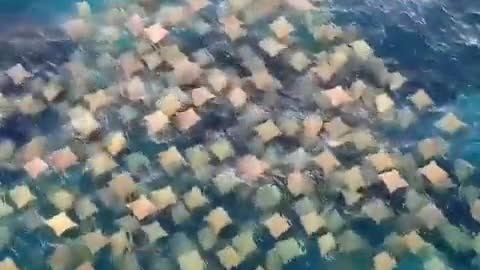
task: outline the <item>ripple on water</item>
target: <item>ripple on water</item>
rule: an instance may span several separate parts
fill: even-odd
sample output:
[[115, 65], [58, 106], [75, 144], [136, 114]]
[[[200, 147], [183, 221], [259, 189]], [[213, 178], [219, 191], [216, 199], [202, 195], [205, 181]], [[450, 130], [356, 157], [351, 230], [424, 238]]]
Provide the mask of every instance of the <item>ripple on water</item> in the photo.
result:
[[424, 87], [433, 97], [438, 102], [444, 103], [456, 97], [458, 93], [472, 92], [480, 88], [480, 83], [477, 79], [480, 74], [480, 64], [476, 59], [480, 59], [480, 48], [478, 38], [480, 34], [480, 1], [450, 1], [446, 0], [434, 1], [422, 1], [398, 0], [379, 3], [372, 0], [359, 1], [345, 0], [337, 0], [332, 4], [336, 22], [343, 25], [350, 24], [357, 25], [379, 55], [383, 58], [396, 60], [397, 61], [388, 63], [402, 70], [419, 87]]

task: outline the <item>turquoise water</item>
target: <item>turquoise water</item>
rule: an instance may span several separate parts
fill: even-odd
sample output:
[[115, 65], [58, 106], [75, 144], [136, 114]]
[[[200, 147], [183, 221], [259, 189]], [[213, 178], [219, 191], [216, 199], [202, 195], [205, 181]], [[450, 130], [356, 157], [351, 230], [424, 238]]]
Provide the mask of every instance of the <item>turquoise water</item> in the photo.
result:
[[[62, 16], [70, 14], [75, 11], [75, 5], [76, 1], [70, 0], [39, 1], [31, 0], [21, 1], [7, 0], [3, 0], [0, 10], [0, 18], [34, 20], [38, 22], [52, 22]], [[99, 9], [103, 7], [105, 2], [104, 0], [92, 0], [88, 1], [94, 9]]]
[[[467, 10], [476, 10], [461, 18], [455, 17], [457, 22], [478, 27], [478, 4], [469, 0], [431, 6], [412, 15], [403, 9], [404, 15], [390, 17], [386, 7], [380, 10], [369, 1], [361, 1], [353, 5], [350, 1], [331, 3], [336, 22], [341, 25], [353, 24], [359, 27], [361, 35], [365, 36], [378, 55], [386, 59], [389, 66], [403, 72], [411, 79], [407, 88], [412, 89], [424, 87], [440, 108], [436, 116], [443, 110], [450, 110], [471, 126], [470, 132], [451, 138], [451, 150], [441, 164], [452, 170], [452, 160], [462, 158], [480, 167], [480, 146], [478, 124], [480, 97], [480, 50], [478, 42], [469, 44], [458, 37], [462, 29], [449, 30], [451, 12], [461, 13]], [[54, 24], [74, 11], [73, 1], [49, 1], [43, 4], [36, 1], [7, 1], [0, 13], [0, 19], [12, 20], [19, 24], [38, 23], [48, 25]], [[3, 251], [4, 256], [15, 258], [26, 269], [48, 269], [44, 263], [44, 258], [51, 254], [56, 244], [43, 241], [54, 237], [49, 231], [40, 229], [35, 231], [18, 231], [11, 245]], [[316, 240], [304, 240], [308, 251], [305, 256], [288, 265], [285, 269], [371, 269], [371, 251], [359, 251], [355, 253], [327, 259], [320, 257], [316, 249]], [[53, 112], [47, 112], [34, 119], [20, 117], [7, 121], [0, 130], [2, 137], [13, 139], [22, 145], [34, 135], [49, 134], [62, 117]], [[454, 192], [431, 196], [453, 225], [463, 226], [473, 233], [480, 233], [480, 225], [470, 217], [468, 205]], [[383, 240], [393, 229], [393, 224], [386, 223], [379, 226], [369, 220], [359, 219], [350, 224], [352, 229], [366, 239], [372, 247], [380, 247]], [[434, 244], [444, 253], [453, 269], [475, 269], [471, 261], [476, 256], [471, 252], [464, 254], [454, 252], [436, 234], [425, 234], [425, 239]], [[426, 136], [440, 134], [432, 128], [433, 119], [427, 117], [423, 123], [426, 128], [409, 130], [404, 133], [387, 130], [384, 135], [401, 149], [410, 143]], [[222, 198], [213, 190], [205, 190], [213, 204], [222, 204], [236, 221], [250, 216], [253, 205], [246, 205], [236, 196]], [[166, 148], [166, 144], [159, 144], [153, 147], [145, 139], [135, 133], [141, 127], [137, 123], [128, 133], [132, 139], [129, 145], [132, 152], [141, 151], [152, 160], [156, 159], [155, 154]], [[82, 185], [90, 176], [79, 168], [71, 172], [63, 181], [79, 188], [82, 193], [95, 193], [97, 186], [88, 184]], [[170, 232], [184, 230], [193, 239], [198, 228], [197, 220], [207, 213], [204, 208], [190, 222], [178, 228], [167, 219], [161, 219], [162, 226]], [[109, 209], [101, 209], [102, 215], [90, 226], [103, 228], [105, 234], [115, 233], [116, 228], [113, 219], [120, 215]], [[138, 262], [147, 269], [161, 269], [155, 267], [157, 251], [138, 250]], [[110, 251], [106, 249], [97, 254], [94, 260], [96, 269], [122, 269], [113, 267]], [[402, 258], [397, 269], [423, 269], [422, 260], [410, 254]], [[2, 186], [11, 187], [23, 175], [16, 171], [2, 170]], [[260, 230], [258, 244], [263, 251], [273, 248], [274, 240]], [[178, 180], [161, 178], [143, 185], [146, 190], [157, 188], [164, 183]], [[253, 257], [238, 269], [253, 269], [263, 258]], [[413, 4], [408, 1], [395, 1], [393, 8], [414, 6], [418, 9], [421, 4]], [[53, 213], [52, 206], [47, 203], [42, 209], [42, 216]], [[101, 10], [103, 3], [99, 1], [91, 1], [94, 10]], [[184, 149], [192, 141], [180, 141], [176, 144]], [[476, 175], [471, 179], [473, 186], [480, 186]], [[298, 220], [294, 220], [294, 230], [301, 231]], [[442, 25], [442, 29], [424, 26], [429, 24]], [[478, 32], [464, 32], [474, 38]], [[54, 175], [51, 180], [56, 181], [60, 176]], [[21, 226], [21, 218], [16, 225]], [[295, 214], [289, 213], [293, 220]]]

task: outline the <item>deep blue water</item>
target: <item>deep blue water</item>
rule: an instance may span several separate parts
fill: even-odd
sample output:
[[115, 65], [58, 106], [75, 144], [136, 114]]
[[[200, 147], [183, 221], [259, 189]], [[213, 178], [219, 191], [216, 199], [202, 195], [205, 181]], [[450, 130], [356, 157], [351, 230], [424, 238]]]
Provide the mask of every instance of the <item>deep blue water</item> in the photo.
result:
[[[424, 88], [438, 105], [444, 110], [453, 111], [472, 126], [469, 134], [453, 142], [454, 146], [451, 155], [467, 159], [476, 165], [480, 165], [478, 109], [480, 98], [480, 2], [467, 0], [456, 1], [450, 0], [428, 1], [396, 0], [379, 3], [378, 1], [366, 0], [361, 1], [351, 0], [336, 0], [332, 2], [335, 21], [341, 25], [353, 25], [359, 28], [360, 32], [375, 49], [376, 54], [385, 59], [389, 66], [406, 74], [409, 79], [409, 86], [413, 88]], [[418, 132], [428, 134], [428, 130], [410, 132], [411, 134], [401, 134], [405, 137]]]
[[457, 1], [450, 0], [428, 1], [397, 0], [382, 2], [367, 0], [362, 1], [348, 0], [332, 1], [336, 16], [336, 20], [341, 24], [350, 24], [359, 26], [362, 33], [375, 48], [378, 55], [388, 60], [394, 66], [406, 73], [415, 86], [424, 88], [431, 93], [436, 101], [444, 102], [452, 99], [460, 94], [474, 94], [480, 90], [480, 64], [478, 60], [480, 56], [480, 2], [467, 0]]

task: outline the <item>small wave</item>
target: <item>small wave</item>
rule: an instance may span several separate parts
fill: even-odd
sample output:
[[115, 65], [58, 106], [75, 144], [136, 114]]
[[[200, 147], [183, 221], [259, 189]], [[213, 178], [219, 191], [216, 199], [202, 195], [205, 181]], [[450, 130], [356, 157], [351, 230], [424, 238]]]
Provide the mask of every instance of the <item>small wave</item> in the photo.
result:
[[408, 74], [414, 80], [415, 84], [426, 89], [440, 102], [447, 102], [458, 95], [460, 91], [476, 89], [472, 86], [478, 85], [478, 75], [474, 71], [479, 69], [480, 63], [474, 60], [480, 58], [480, 2], [463, 0], [456, 1], [440, 0], [399, 0], [378, 2], [373, 0], [356, 1], [352, 0], [337, 0], [331, 2], [332, 12], [338, 25], [353, 25], [359, 28], [382, 58], [397, 59], [388, 63], [391, 67], [399, 69]]

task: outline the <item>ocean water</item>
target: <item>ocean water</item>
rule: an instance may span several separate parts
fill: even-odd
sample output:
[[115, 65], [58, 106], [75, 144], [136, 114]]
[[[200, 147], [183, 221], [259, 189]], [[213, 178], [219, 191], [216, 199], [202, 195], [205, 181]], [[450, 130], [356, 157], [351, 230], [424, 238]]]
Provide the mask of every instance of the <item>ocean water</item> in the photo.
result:
[[[389, 66], [408, 74], [409, 80], [409, 87], [425, 89], [439, 106], [439, 110], [450, 110], [460, 115], [473, 127], [478, 126], [477, 115], [477, 105], [480, 88], [479, 74], [480, 70], [480, 38], [480, 3], [475, 1], [418, 1], [400, 0], [379, 4], [374, 1], [357, 1], [341, 0], [332, 2], [336, 22], [341, 25], [353, 25], [359, 27], [378, 55], [385, 59]], [[451, 156], [464, 158], [475, 164], [479, 162], [476, 146], [477, 130], [473, 128], [469, 134], [457, 140]], [[400, 134], [403, 136], [412, 134]]]
[[[75, 1], [69, 0], [63, 0], [44, 2], [41, 3], [33, 0], [21, 1], [22, 2], [7, 0], [2, 2], [2, 6], [0, 13], [2, 19], [8, 18], [16, 20], [17, 19], [24, 19], [33, 20], [38, 22], [49, 23], [53, 22], [59, 18], [62, 17], [75, 11]], [[102, 8], [105, 2], [104, 0], [96, 0], [92, 1], [88, 1], [94, 9]]]
[[[475, 1], [415, 1], [403, 0], [378, 3], [374, 1], [339, 1], [333, 2], [337, 23], [358, 26], [379, 55], [388, 61], [390, 66], [397, 68], [409, 76], [412, 88], [424, 88], [439, 106], [439, 110], [452, 111], [460, 116], [473, 127], [468, 134], [453, 139], [447, 159], [462, 158], [476, 165], [480, 164], [478, 144], [478, 112], [480, 89], [479, 73], [480, 69], [480, 3]], [[460, 199], [459, 193], [450, 193], [439, 200], [439, 205], [447, 212], [450, 220], [454, 220], [461, 226], [468, 228], [474, 234], [479, 232], [479, 224], [471, 219], [468, 205]], [[452, 251], [448, 252], [452, 257], [452, 269], [474, 269], [478, 267], [467, 262], [467, 258]], [[426, 134], [431, 134], [432, 130], [412, 130], [410, 134], [400, 133], [399, 146]], [[413, 258], [412, 262], [407, 264], [401, 269], [421, 269]], [[475, 176], [471, 181], [476, 186], [480, 184]]]
[[[459, 114], [474, 127], [478, 125], [476, 118], [477, 113], [476, 106], [480, 89], [479, 73], [480, 67], [478, 60], [480, 56], [480, 3], [473, 1], [411, 1], [405, 0], [393, 1], [379, 5], [373, 1], [341, 1], [332, 2], [338, 23], [358, 26], [379, 55], [388, 61], [391, 66], [403, 71], [410, 79], [411, 88], [424, 88], [438, 104], [446, 110], [451, 110]], [[475, 147], [477, 134], [474, 128], [466, 138], [461, 138], [455, 146], [453, 155], [465, 158], [477, 165], [479, 161]]]
[[[384, 59], [389, 68], [402, 72], [409, 80], [405, 88], [412, 90], [423, 87], [436, 103], [434, 117], [449, 111], [453, 112], [469, 126], [469, 132], [448, 139], [451, 147], [447, 155], [437, 162], [453, 172], [452, 160], [462, 158], [478, 168], [480, 164], [479, 116], [480, 96], [480, 2], [469, 0], [456, 1], [440, 0], [394, 0], [386, 3], [370, 0], [333, 0], [328, 4], [336, 24], [346, 27], [354, 26], [375, 51], [376, 55]], [[56, 26], [75, 12], [74, 0], [41, 1], [18, 1], [6, 0], [0, 8], [0, 22], [10, 22], [0, 30], [0, 41], [8, 42], [17, 37], [17, 42], [30, 45], [22, 48], [11, 46], [12, 53], [0, 53], [0, 67], [7, 67], [19, 62], [31, 69], [37, 70], [40, 76], [50, 69], [57, 71], [48, 62], [59, 64], [67, 60], [77, 46], [57, 31]], [[53, 238], [51, 232], [42, 229], [34, 231], [18, 231], [9, 245], [2, 250], [3, 257], [12, 257], [22, 269], [37, 270], [49, 269], [44, 262], [60, 242], [44, 240]], [[35, 135], [47, 135], [49, 140], [62, 139], [62, 135], [52, 132], [65, 117], [54, 111], [47, 111], [35, 118], [16, 115], [6, 120], [0, 128], [0, 137], [13, 140], [20, 146], [26, 143]], [[371, 251], [354, 253], [323, 258], [318, 254], [315, 241], [305, 241], [307, 253], [301, 258], [287, 265], [284, 269], [371, 269]], [[480, 224], [471, 218], [469, 206], [456, 189], [452, 192], [437, 194], [431, 192], [431, 198], [452, 224], [467, 230], [471, 236], [480, 233]], [[385, 129], [383, 135], [395, 147], [406, 151], [420, 138], [439, 134], [432, 126], [436, 117], [422, 119], [426, 128], [414, 128], [403, 132]], [[434, 232], [423, 235], [426, 240], [433, 244], [442, 252], [452, 269], [478, 269], [480, 264], [475, 265], [476, 252], [455, 252]], [[367, 240], [372, 247], [379, 247], [395, 225], [387, 222], [380, 225], [366, 219], [359, 219], [350, 224], [352, 229]], [[213, 190], [206, 190], [212, 204], [222, 204], [234, 220], [251, 219], [253, 205], [246, 205], [235, 196], [225, 197], [217, 196]], [[78, 193], [94, 193], [98, 187], [87, 183], [88, 174], [79, 169], [63, 177], [55, 174], [50, 181], [60, 180], [78, 189]], [[156, 159], [156, 153], [167, 148], [165, 144], [159, 144], [153, 147], [139, 135], [135, 136], [138, 124], [128, 131], [131, 139], [130, 152], [141, 151], [151, 160]], [[204, 212], [193, 214], [193, 220], [178, 229], [170, 220], [160, 218], [162, 226], [169, 232], [180, 230], [186, 231], [189, 237], [195, 238], [196, 223], [201, 221]], [[91, 224], [92, 228], [101, 227], [105, 234], [113, 234], [116, 229], [113, 219], [119, 214], [107, 209], [102, 209], [102, 216]], [[123, 269], [112, 264], [110, 250], [101, 250], [92, 261], [96, 270]], [[423, 262], [419, 257], [409, 254], [398, 261], [397, 270], [424, 269]], [[139, 263], [147, 269], [163, 269], [155, 266], [157, 251], [139, 250], [136, 255]], [[16, 170], [2, 169], [0, 175], [2, 187], [9, 188], [15, 185], [24, 174]], [[27, 33], [32, 29], [46, 32], [51, 40], [38, 47], [35, 42], [43, 42], [40, 38], [36, 41]], [[258, 246], [263, 251], [271, 250], [275, 240], [259, 232]], [[151, 175], [144, 188], [153, 189], [176, 179], [160, 180]], [[252, 269], [265, 259], [259, 256], [251, 259], [237, 269]], [[184, 149], [194, 144], [190, 138], [184, 141], [180, 139], [175, 144]], [[103, 9], [106, 3], [99, 1], [89, 1], [94, 11]], [[469, 180], [474, 187], [480, 187], [479, 176], [477, 171]], [[46, 202], [41, 214], [47, 216], [56, 211]], [[161, 242], [158, 254], [167, 250], [167, 242]], [[115, 128], [115, 118], [110, 125]], [[15, 35], [23, 31], [27, 34]], [[46, 198], [38, 198], [39, 203]], [[121, 166], [127, 167], [123, 160]], [[219, 4], [223, 1], [212, 1]]]

